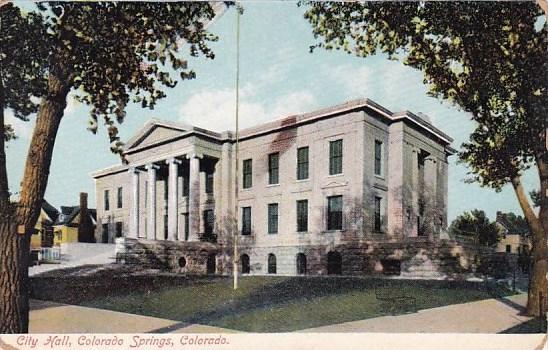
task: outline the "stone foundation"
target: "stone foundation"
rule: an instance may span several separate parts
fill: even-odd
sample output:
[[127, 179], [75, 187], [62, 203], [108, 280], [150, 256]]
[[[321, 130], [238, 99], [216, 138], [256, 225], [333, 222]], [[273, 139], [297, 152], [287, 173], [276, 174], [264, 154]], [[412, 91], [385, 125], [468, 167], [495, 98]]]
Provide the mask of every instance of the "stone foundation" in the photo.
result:
[[[239, 247], [239, 255], [247, 254], [249, 258], [251, 275], [268, 275], [268, 256], [273, 253], [276, 258], [276, 275], [297, 275], [297, 254], [306, 255], [306, 275], [329, 275], [328, 266], [331, 266], [331, 273], [346, 275], [399, 275], [405, 277], [432, 278], [457, 277], [464, 273], [480, 272], [480, 265], [486, 260], [480, 257], [486, 256], [486, 250], [449, 240], [439, 240], [433, 241], [413, 239], [394, 242], [386, 241], [374, 241], [350, 244], [302, 246], [249, 247], [243, 246]], [[118, 241], [117, 258], [127, 264], [138, 264], [145, 267], [167, 270], [180, 273], [228, 275], [232, 273], [232, 248], [215, 243], [137, 240], [124, 238]], [[331, 251], [340, 254], [340, 268], [335, 261], [328, 262], [328, 255]], [[240, 272], [242, 267], [240, 262]]]
[[[158, 241], [137, 239], [121, 238], [116, 240], [117, 248], [116, 257], [118, 261], [127, 264], [135, 264], [143, 267], [164, 270], [181, 273], [198, 274], [204, 274], [208, 273], [221, 274], [226, 270], [221, 246], [217, 244], [205, 242]], [[208, 272], [208, 258], [210, 262], [210, 269]]]

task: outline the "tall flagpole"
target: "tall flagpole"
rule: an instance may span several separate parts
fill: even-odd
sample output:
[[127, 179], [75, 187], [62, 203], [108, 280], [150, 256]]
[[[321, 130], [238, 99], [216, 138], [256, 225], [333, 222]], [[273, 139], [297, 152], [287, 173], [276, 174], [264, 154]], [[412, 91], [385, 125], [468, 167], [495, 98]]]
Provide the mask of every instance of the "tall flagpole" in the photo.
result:
[[235, 222], [235, 227], [233, 227], [233, 287], [235, 291], [238, 287], [238, 269], [239, 261], [238, 250], [239, 206], [238, 200], [239, 184], [239, 69], [240, 61], [239, 63], [240, 49], [240, 13], [241, 9], [239, 3], [236, 2], [236, 65], [235, 110], [235, 140], [236, 138], [235, 147], [235, 203], [234, 214], [236, 219]]

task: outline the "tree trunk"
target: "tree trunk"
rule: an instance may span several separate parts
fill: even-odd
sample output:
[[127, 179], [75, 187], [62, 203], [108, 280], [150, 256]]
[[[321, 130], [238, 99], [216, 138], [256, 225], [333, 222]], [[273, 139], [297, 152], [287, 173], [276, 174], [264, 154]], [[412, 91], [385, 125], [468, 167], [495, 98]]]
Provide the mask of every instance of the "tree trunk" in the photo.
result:
[[[531, 230], [532, 240], [531, 262], [532, 266], [529, 281], [527, 308], [527, 314], [533, 316], [539, 316], [539, 300], [541, 292], [546, 300], [548, 289], [548, 282], [546, 279], [546, 274], [548, 270], [548, 250], [545, 230], [542, 224], [542, 215], [546, 216], [546, 205], [541, 206], [541, 215], [537, 218], [530, 204], [519, 177], [517, 177], [511, 180], [520, 205], [524, 213], [527, 222]], [[541, 203], [545, 204], [546, 198]]]
[[28, 278], [29, 240], [26, 239], [25, 235], [17, 234], [17, 227], [14, 216], [9, 211], [11, 208], [1, 213], [2, 217], [0, 220], [0, 248], [2, 252], [0, 256], [0, 333], [19, 333], [28, 332], [29, 295]]
[[529, 284], [529, 295], [527, 308], [528, 314], [539, 316], [540, 305], [539, 300], [540, 293], [542, 293], [544, 302], [543, 309], [545, 313], [547, 311], [548, 301], [547, 303], [548, 295], [548, 165], [546, 161], [547, 152], [545, 152], [536, 158], [541, 187], [540, 192], [539, 228], [536, 232], [534, 229], [532, 233], [533, 245], [533, 250], [531, 255], [533, 264]]
[[5, 100], [4, 96], [3, 75], [0, 66], [0, 213], [4, 212], [9, 204], [9, 191], [7, 169], [6, 157], [5, 148], [5, 121], [4, 110]]
[[41, 102], [27, 156], [19, 203], [14, 208], [10, 208], [0, 219], [0, 333], [28, 333], [29, 300], [29, 284], [28, 273], [30, 238], [40, 211], [48, 179], [53, 150], [57, 132], [66, 104], [66, 98], [70, 88], [69, 79], [62, 73], [60, 60], [52, 60], [57, 63], [57, 67], [52, 67], [48, 79], [48, 87], [46, 95]]

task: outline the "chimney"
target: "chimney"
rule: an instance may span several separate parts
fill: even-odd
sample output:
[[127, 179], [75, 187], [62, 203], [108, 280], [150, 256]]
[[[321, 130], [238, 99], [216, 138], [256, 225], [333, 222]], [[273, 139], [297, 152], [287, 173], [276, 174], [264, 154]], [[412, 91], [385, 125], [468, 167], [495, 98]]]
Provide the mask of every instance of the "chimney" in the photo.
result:
[[78, 242], [93, 242], [93, 229], [88, 209], [88, 194], [84, 192], [80, 192], [79, 197], [80, 219], [78, 229]]
[[88, 194], [84, 192], [81, 192], [79, 195], [79, 201], [80, 211], [83, 212], [87, 212], [88, 207], [88, 203], [87, 200]]

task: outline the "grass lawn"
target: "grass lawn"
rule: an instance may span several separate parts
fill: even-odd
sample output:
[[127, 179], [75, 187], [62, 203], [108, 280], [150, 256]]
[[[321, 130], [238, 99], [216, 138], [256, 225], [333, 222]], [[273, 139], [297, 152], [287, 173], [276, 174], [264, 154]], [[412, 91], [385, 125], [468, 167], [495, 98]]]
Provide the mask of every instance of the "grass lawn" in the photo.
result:
[[[215, 277], [187, 277], [174, 275], [124, 276], [107, 274], [99, 276], [32, 278], [33, 298], [62, 302], [176, 320], [184, 322], [205, 324], [245, 331], [262, 332], [282, 332], [381, 316], [386, 312], [375, 296], [375, 286], [380, 284], [384, 288], [397, 288], [416, 298], [417, 309], [423, 309], [484, 299], [493, 297], [493, 289], [487, 290], [484, 284], [468, 282], [379, 279], [370, 279], [354, 277], [245, 277], [240, 280], [240, 289], [233, 291], [231, 278]], [[510, 295], [510, 291], [497, 287], [497, 295]]]

